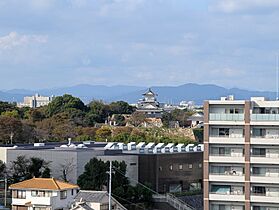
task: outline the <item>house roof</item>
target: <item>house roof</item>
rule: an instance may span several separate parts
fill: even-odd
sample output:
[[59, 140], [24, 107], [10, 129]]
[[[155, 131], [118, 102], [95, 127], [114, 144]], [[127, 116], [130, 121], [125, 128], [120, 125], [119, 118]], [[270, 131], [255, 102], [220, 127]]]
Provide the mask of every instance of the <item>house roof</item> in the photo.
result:
[[59, 190], [72, 189], [79, 188], [77, 185], [68, 183], [52, 178], [35, 178], [34, 176], [34, 178], [17, 183], [10, 185], [9, 189], [34, 189], [53, 190]]
[[[109, 196], [107, 192], [105, 191], [94, 191], [80, 190], [76, 196], [75, 199], [76, 202], [97, 203], [108, 203], [109, 201]], [[121, 205], [116, 199], [112, 197], [113, 202], [117, 203], [121, 208], [126, 210], [126, 208]]]
[[92, 210], [96, 210], [92, 208], [84, 202], [81, 203], [79, 203], [74, 207], [70, 209], [72, 210], [79, 209]]

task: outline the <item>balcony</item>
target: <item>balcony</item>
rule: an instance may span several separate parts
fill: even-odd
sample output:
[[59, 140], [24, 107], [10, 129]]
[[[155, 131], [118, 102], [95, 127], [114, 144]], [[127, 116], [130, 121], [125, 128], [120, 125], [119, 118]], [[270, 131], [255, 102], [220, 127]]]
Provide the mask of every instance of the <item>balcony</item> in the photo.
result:
[[251, 202], [264, 203], [279, 204], [279, 196], [277, 195], [269, 195], [262, 193], [253, 193], [252, 191], [251, 195], [251, 199], [250, 197]]
[[273, 174], [251, 174], [250, 181], [253, 183], [261, 183], [266, 184], [270, 183], [279, 184], [279, 173], [275, 173]]
[[252, 154], [250, 158], [250, 162], [252, 163], [265, 164], [278, 164], [279, 162], [279, 154], [273, 154], [275, 153], [269, 154], [268, 153], [265, 155], [256, 155]]
[[55, 198], [51, 197], [31, 197], [33, 198], [21, 199], [17, 199], [13, 198], [13, 205], [24, 205], [29, 202], [32, 202], [29, 204], [33, 205], [36, 205], [49, 206], [53, 204], [53, 199]]
[[209, 176], [209, 181], [214, 181], [219, 182], [217, 181], [224, 182], [243, 182], [245, 181], [245, 177], [244, 174], [237, 172], [236, 174], [230, 172], [226, 172], [224, 173], [210, 173]]
[[263, 137], [265, 136], [261, 137], [262, 136], [257, 137], [255, 137], [255, 136], [251, 138], [251, 144], [264, 145], [272, 144], [273, 145], [279, 145], [279, 136], [267, 137]]
[[244, 116], [243, 112], [242, 114], [233, 114], [217, 113], [210, 113], [209, 116], [209, 121], [244, 121]]
[[233, 154], [210, 154], [209, 157], [209, 162], [224, 163], [244, 163], [244, 158], [243, 154], [239, 153], [235, 153]]
[[245, 199], [245, 194], [244, 196], [243, 192], [228, 192], [223, 194], [219, 193], [211, 192], [209, 194], [209, 200], [212, 201], [226, 201], [226, 202], [230, 201], [234, 202], [232, 201], [243, 201], [244, 203]]
[[265, 125], [263, 124], [270, 125], [279, 125], [279, 114], [251, 114], [250, 120], [251, 118], [251, 124], [255, 125], [259, 124], [260, 125]]
[[244, 144], [245, 142], [245, 141], [244, 137], [238, 137], [222, 136], [210, 136], [209, 139], [209, 143], [224, 144]]

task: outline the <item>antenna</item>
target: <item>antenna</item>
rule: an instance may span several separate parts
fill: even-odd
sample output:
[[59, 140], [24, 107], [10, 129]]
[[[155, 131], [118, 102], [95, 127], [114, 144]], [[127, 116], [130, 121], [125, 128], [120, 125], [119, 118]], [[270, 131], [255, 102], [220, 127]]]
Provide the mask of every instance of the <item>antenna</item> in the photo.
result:
[[277, 54], [276, 65], [276, 100], [279, 100], [279, 54]]

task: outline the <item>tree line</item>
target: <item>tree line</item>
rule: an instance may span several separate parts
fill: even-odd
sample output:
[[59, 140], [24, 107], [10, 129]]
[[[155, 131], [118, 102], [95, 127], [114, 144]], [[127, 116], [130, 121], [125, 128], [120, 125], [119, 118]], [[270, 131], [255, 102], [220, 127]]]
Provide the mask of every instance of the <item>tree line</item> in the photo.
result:
[[[135, 107], [130, 106], [127, 102], [122, 101], [118, 101], [110, 103], [95, 100], [86, 105], [78, 98], [66, 94], [66, 95], [55, 97], [53, 101], [46, 106], [34, 109], [26, 107], [20, 108], [16, 106], [16, 104], [0, 101], [0, 144], [28, 143], [50, 141], [64, 141], [71, 138], [77, 141], [90, 140], [103, 141], [106, 139], [113, 141], [123, 141], [127, 142], [132, 140], [137, 141], [170, 141], [179, 142], [187, 139], [179, 137], [170, 137], [162, 134], [162, 132], [157, 131], [160, 135], [155, 134], [148, 129], [140, 128], [145, 119], [143, 114], [136, 111]], [[168, 127], [171, 121], [178, 121], [183, 127], [186, 123], [188, 118], [192, 113], [186, 110], [175, 110], [170, 113], [164, 113], [162, 119], [165, 128]], [[113, 116], [114, 120], [119, 127], [114, 128], [107, 126], [101, 126]], [[126, 115], [130, 116], [128, 120], [130, 128], [124, 129], [120, 126], [125, 126], [127, 122]]]

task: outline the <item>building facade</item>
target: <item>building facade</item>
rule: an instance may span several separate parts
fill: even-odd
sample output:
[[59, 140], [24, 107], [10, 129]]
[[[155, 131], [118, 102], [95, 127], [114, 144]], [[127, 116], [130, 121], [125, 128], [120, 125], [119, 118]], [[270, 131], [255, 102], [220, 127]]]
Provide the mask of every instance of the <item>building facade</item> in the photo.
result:
[[42, 96], [38, 94], [33, 95], [35, 96], [28, 96], [24, 97], [24, 99], [23, 103], [18, 103], [18, 107], [24, 107], [37, 108], [39, 107], [48, 105], [53, 99], [55, 97], [51, 96], [51, 97], [46, 96]]
[[228, 98], [224, 97], [219, 100], [215, 100], [205, 101], [204, 106], [204, 210], [219, 210], [223, 209], [228, 210], [232, 209], [239, 210], [279, 210], [279, 101], [269, 101], [261, 97], [253, 97], [250, 101], [236, 100], [232, 97]]
[[186, 152], [167, 154], [143, 154], [139, 156], [139, 182], [144, 183], [151, 184], [153, 190], [160, 193], [175, 192], [180, 192], [201, 190], [202, 186], [202, 168], [203, 152]]

